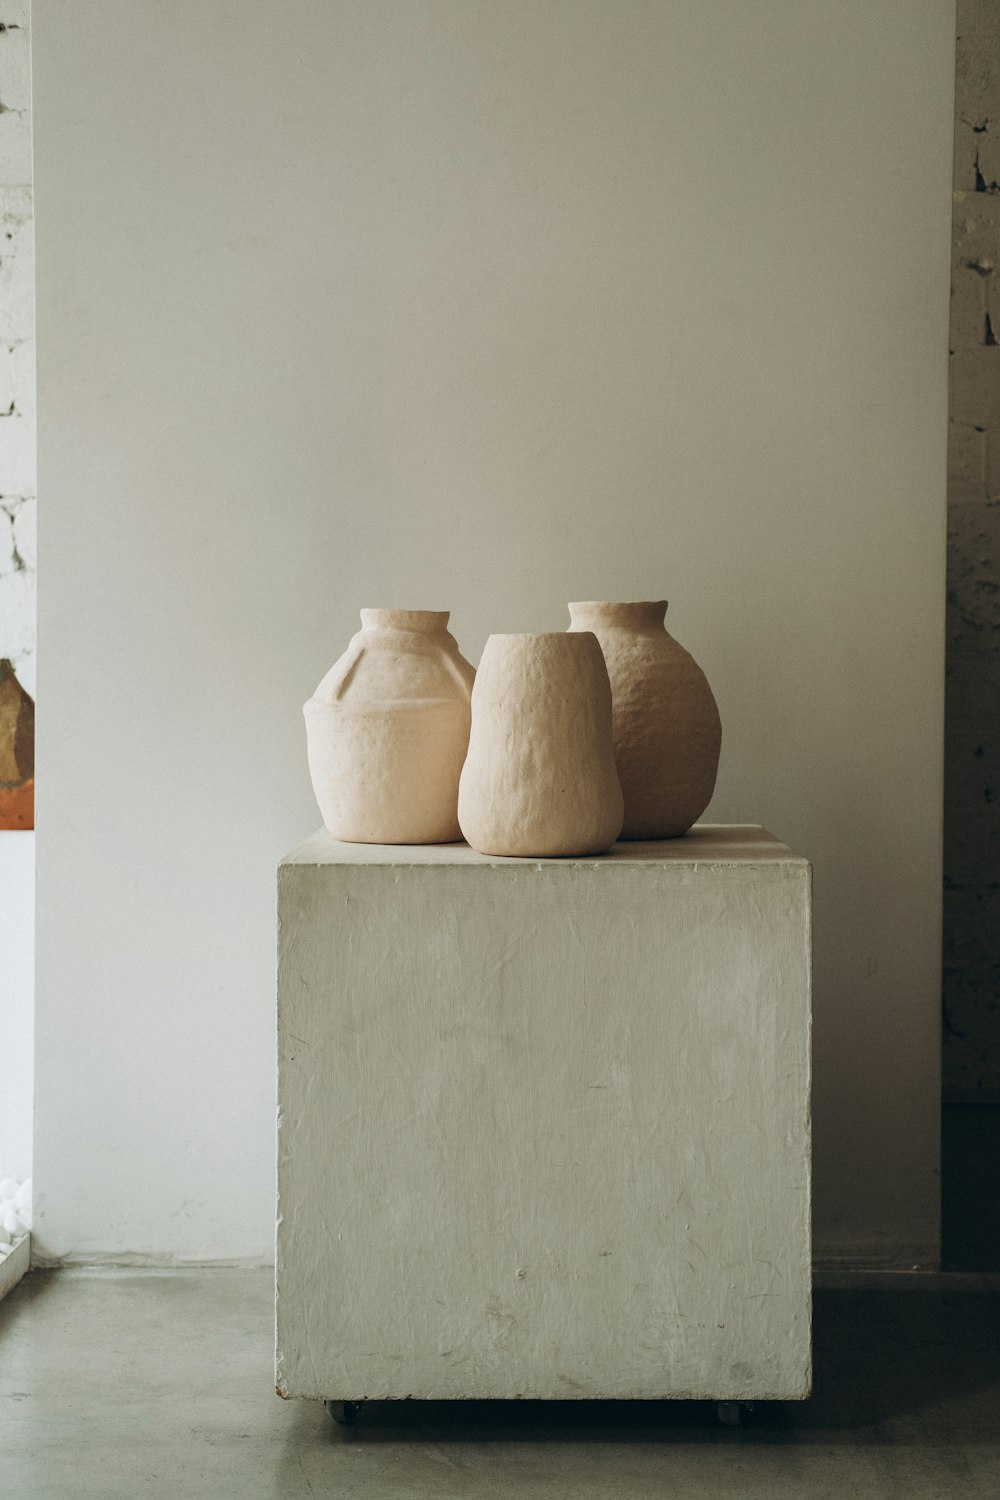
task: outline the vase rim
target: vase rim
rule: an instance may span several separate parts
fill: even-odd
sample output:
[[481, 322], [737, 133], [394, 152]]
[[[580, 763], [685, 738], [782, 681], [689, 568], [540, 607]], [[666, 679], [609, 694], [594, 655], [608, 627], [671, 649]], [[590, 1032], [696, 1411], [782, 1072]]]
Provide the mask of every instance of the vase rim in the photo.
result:
[[417, 633], [435, 633], [446, 630], [450, 617], [450, 610], [432, 610], [380, 608], [361, 608], [360, 615], [363, 628], [382, 628], [395, 629]]
[[570, 605], [570, 630], [589, 627], [600, 628], [604, 630], [666, 630], [667, 608], [666, 598], [639, 598], [617, 601], [589, 598]]

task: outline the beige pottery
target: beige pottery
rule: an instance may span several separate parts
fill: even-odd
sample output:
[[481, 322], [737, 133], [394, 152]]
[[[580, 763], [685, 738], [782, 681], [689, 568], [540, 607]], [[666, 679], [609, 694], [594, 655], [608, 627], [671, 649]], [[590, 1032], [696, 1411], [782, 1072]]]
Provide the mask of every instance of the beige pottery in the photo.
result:
[[416, 844], [458, 841], [461, 837], [457, 814], [458, 784], [469, 740], [473, 671], [447, 629], [449, 611], [362, 609], [362, 627], [305, 706], [309, 765], [314, 791], [326, 826], [336, 838], [351, 842]]
[[459, 791], [459, 821], [467, 842], [483, 854], [535, 857], [597, 854], [611, 847], [622, 827], [623, 801], [615, 768], [611, 732], [611, 691], [601, 649], [592, 634], [490, 635], [484, 650], [472, 696], [472, 731]]
[[721, 725], [718, 709], [706, 677], [694, 659], [665, 629], [666, 601], [626, 603], [570, 603], [571, 632], [593, 632], [601, 644], [611, 681], [615, 756], [625, 802], [624, 839], [668, 838], [684, 834], [705, 810], [714, 792], [721, 746]]

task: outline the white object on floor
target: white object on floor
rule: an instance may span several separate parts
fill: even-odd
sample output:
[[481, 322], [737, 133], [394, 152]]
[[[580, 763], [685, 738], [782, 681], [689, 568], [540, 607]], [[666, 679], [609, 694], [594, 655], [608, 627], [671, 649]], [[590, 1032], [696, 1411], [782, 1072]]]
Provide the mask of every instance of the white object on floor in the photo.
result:
[[6, 1232], [8, 1243], [31, 1229], [32, 1223], [31, 1196], [32, 1192], [32, 1183], [30, 1178], [20, 1185], [11, 1176], [0, 1180], [0, 1243], [3, 1243], [2, 1234]]
[[29, 1270], [30, 1262], [30, 1236], [24, 1235], [11, 1245], [0, 1246], [0, 1300], [11, 1290]]
[[277, 1238], [277, 1380], [281, 1394], [322, 1398], [803, 1398], [810, 1390], [809, 1088], [810, 868], [758, 827], [699, 827], [683, 840], [618, 845], [604, 858], [529, 861], [480, 856], [464, 845], [415, 848], [345, 845], [319, 833], [279, 869], [279, 1212]]
[[13, 1207], [27, 1228], [31, 1229], [32, 1193], [32, 1179], [28, 1178], [16, 1191], [13, 1198]]

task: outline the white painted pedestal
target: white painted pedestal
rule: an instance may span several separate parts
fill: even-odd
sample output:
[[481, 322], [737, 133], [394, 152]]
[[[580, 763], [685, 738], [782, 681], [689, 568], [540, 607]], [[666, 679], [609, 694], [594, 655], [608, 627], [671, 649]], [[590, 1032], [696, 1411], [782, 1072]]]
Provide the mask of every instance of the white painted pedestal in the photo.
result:
[[465, 846], [397, 847], [340, 844], [321, 832], [279, 869], [279, 1089], [276, 1378], [281, 1395], [350, 1400], [393, 1398], [804, 1398], [810, 1389], [809, 1097], [810, 867], [760, 828], [702, 826], [680, 841], [621, 844], [603, 858], [525, 861], [480, 856]]

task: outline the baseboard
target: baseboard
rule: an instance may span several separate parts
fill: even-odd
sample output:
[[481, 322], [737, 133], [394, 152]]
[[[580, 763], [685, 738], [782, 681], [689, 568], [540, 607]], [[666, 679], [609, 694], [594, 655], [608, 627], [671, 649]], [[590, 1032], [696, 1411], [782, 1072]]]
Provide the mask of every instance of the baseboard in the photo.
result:
[[871, 1272], [895, 1272], [902, 1273], [923, 1272], [932, 1273], [940, 1270], [940, 1251], [936, 1244], [888, 1247], [882, 1242], [859, 1242], [837, 1246], [823, 1247], [813, 1258], [813, 1273]]
[[164, 1252], [70, 1252], [64, 1255], [50, 1255], [37, 1245], [32, 1249], [31, 1270], [72, 1270], [93, 1272], [123, 1270], [158, 1272], [193, 1270], [251, 1270], [273, 1268], [273, 1260], [261, 1257], [229, 1258], [183, 1257]]
[[15, 1243], [11, 1251], [0, 1264], [0, 1301], [14, 1288], [31, 1267], [30, 1235], [25, 1235]]
[[[273, 1261], [260, 1258], [183, 1258], [167, 1254], [137, 1253], [71, 1253], [64, 1256], [50, 1256], [34, 1251], [31, 1257], [31, 1270], [61, 1270], [94, 1275], [127, 1270], [140, 1274], [217, 1270], [274, 1270]], [[863, 1244], [827, 1250], [813, 1258], [814, 1275], [836, 1276], [845, 1273], [932, 1273], [939, 1270], [940, 1262], [936, 1247], [926, 1246], [905, 1248], [890, 1252], [880, 1245]]]

